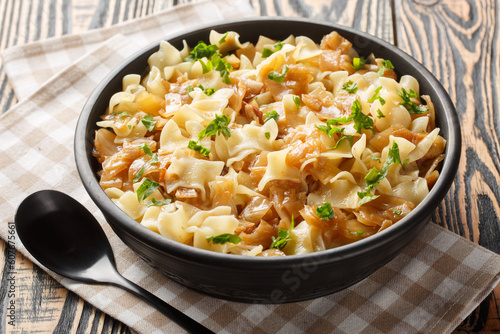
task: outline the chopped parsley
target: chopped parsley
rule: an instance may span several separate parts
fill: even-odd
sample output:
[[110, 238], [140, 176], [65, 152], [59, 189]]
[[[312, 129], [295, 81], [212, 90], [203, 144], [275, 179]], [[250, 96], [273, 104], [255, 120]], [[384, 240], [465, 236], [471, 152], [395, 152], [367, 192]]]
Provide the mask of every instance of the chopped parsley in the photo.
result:
[[380, 158], [377, 157], [373, 155], [370, 155], [370, 157], [371, 159], [376, 161], [380, 163], [381, 163], [381, 162]]
[[230, 84], [231, 83], [231, 79], [229, 77], [230, 70], [232, 70], [232, 68], [231, 64], [222, 58], [219, 57], [218, 54], [216, 54], [212, 56], [211, 60], [210, 60], [213, 65], [213, 68], [217, 71], [219, 71], [222, 79], [222, 82], [226, 84]]
[[212, 236], [206, 237], [207, 242], [211, 242], [214, 244], [225, 244], [228, 242], [235, 244], [237, 244], [243, 240], [238, 236], [233, 234], [225, 233], [226, 234], [221, 234], [216, 236]]
[[363, 69], [365, 64], [367, 60], [363, 57], [358, 57], [360, 58], [353, 58], [353, 66], [356, 71], [359, 70]]
[[377, 116], [379, 119], [387, 117], [382, 113], [383, 112], [379, 109], [377, 109], [377, 112], [378, 116]]
[[380, 77], [384, 76], [386, 70], [394, 69], [394, 67], [390, 60], [382, 60], [381, 62], [381, 66], [377, 73]]
[[320, 220], [327, 220], [325, 221], [331, 220], [334, 216], [335, 213], [331, 206], [332, 205], [328, 202], [325, 202], [321, 207], [317, 207], [316, 210], [316, 214], [321, 217]]
[[147, 164], [145, 164], [139, 171], [135, 176], [133, 180], [131, 181], [134, 183], [138, 182], [142, 177], [145, 170]]
[[348, 123], [353, 119], [345, 117], [340, 117], [329, 119], [327, 120], [326, 125], [315, 125], [318, 130], [323, 132], [327, 134], [330, 138], [336, 133], [343, 133], [343, 128], [338, 128], [337, 125]]
[[156, 123], [154, 120], [153, 116], [149, 114], [146, 114], [141, 121], [149, 132], [150, 132], [154, 131]]
[[379, 86], [375, 91], [373, 96], [367, 101], [370, 103], [376, 101], [374, 100], [379, 100], [381, 105], [383, 106], [386, 102], [382, 97], [378, 95], [380, 91], [382, 88], [382, 86]]
[[200, 41], [190, 53], [189, 56], [184, 59], [185, 62], [191, 62], [205, 58], [209, 59], [218, 52], [218, 47], [215, 45], [208, 45], [202, 41]]
[[222, 114], [221, 116], [215, 115], [215, 119], [211, 121], [205, 129], [198, 134], [199, 141], [206, 137], [209, 137], [222, 134], [227, 138], [231, 136], [230, 130], [228, 126], [231, 120], [227, 115]]
[[372, 193], [376, 185], [380, 183], [386, 176], [388, 172], [389, 167], [396, 163], [402, 164], [400, 157], [398, 144], [395, 142], [393, 142], [393, 146], [389, 149], [389, 153], [380, 171], [375, 167], [372, 168], [365, 177], [366, 184], [363, 192], [357, 192], [358, 196], [361, 200], [359, 203], [360, 206], [370, 201], [375, 199], [379, 196]]
[[366, 115], [362, 112], [362, 108], [360, 102], [357, 100], [355, 100], [351, 109], [352, 116], [351, 117], [354, 122], [354, 130], [355, 128], [358, 133], [361, 133], [361, 130], [364, 129], [372, 130], [373, 134], [375, 132], [373, 128], [374, 124], [373, 119]]
[[283, 45], [283, 42], [279, 41], [273, 45], [273, 49], [275, 50], [272, 50], [268, 48], [263, 48], [262, 57], [262, 58], [266, 58], [273, 54], [273, 53], [278, 51], [282, 49]]
[[345, 124], [354, 121], [353, 127], [360, 134], [362, 129], [368, 129], [375, 133], [373, 128], [374, 124], [373, 119], [363, 113], [361, 105], [359, 101], [355, 100], [352, 106], [351, 111], [351, 116], [348, 118], [344, 116], [342, 117], [327, 120], [326, 125], [317, 125], [316, 128], [321, 131], [327, 133], [331, 137], [336, 133], [343, 133], [343, 129], [335, 127], [340, 124]]
[[219, 40], [219, 44], [221, 44], [225, 42], [229, 32], [226, 32], [224, 36]]
[[397, 209], [392, 212], [396, 215], [399, 215], [403, 212], [401, 210]]
[[294, 96], [293, 99], [293, 101], [297, 109], [298, 110], [299, 110], [301, 102], [300, 97], [298, 96]]
[[[202, 66], [203, 73], [208, 73], [214, 69], [220, 72], [221, 77], [223, 82], [227, 84], [231, 84], [231, 80], [229, 77], [229, 73], [232, 67], [228, 62], [221, 58], [218, 52], [219, 48], [215, 45], [208, 45], [204, 42], [200, 41], [194, 49], [190, 52], [189, 56], [184, 59], [184, 61], [189, 62], [199, 61]], [[204, 58], [208, 59], [206, 63], [202, 60]], [[226, 35], [223, 39], [225, 40]]]
[[426, 112], [430, 109], [429, 108], [421, 106], [417, 106], [414, 102], [411, 101], [411, 98], [417, 98], [419, 97], [417, 93], [413, 90], [411, 88], [408, 93], [403, 87], [401, 92], [397, 91], [402, 100], [401, 104], [407, 109], [410, 114], [421, 114]]
[[113, 112], [112, 115], [117, 115], [119, 117], [133, 117], [133, 116], [129, 114], [129, 113], [125, 111], [121, 112], [117, 111], [118, 112]]
[[139, 202], [150, 196], [153, 192], [159, 188], [159, 183], [155, 182], [148, 178], [146, 178], [142, 183], [137, 190], [137, 197]]
[[286, 73], [288, 72], [289, 68], [287, 65], [284, 65], [283, 68], [282, 73], [280, 73], [276, 71], [271, 71], [268, 73], [267, 78], [272, 80], [278, 83], [283, 83], [285, 79]]
[[152, 157], [152, 158], [149, 162], [150, 164], [154, 164], [158, 163], [158, 155], [156, 152]]
[[153, 154], [151, 149], [148, 144], [144, 143], [137, 146], [142, 150], [143, 150], [146, 155], [150, 157], [152, 157]]
[[358, 89], [357, 84], [358, 83], [354, 83], [350, 80], [343, 85], [342, 89], [350, 93], [356, 93]]
[[265, 123], [270, 120], [273, 119], [277, 122], [279, 118], [279, 115], [277, 111], [273, 110], [270, 112], [265, 114], [266, 119], [265, 117], [264, 123]]
[[207, 156], [210, 154], [210, 150], [209, 150], [204, 147], [200, 145], [196, 142], [192, 140], [190, 140], [187, 147], [192, 150], [196, 151], [205, 156]]
[[208, 156], [211, 151], [198, 144], [200, 141], [206, 137], [211, 137], [217, 135], [223, 134], [227, 138], [231, 136], [230, 130], [228, 126], [231, 120], [228, 116], [222, 114], [221, 116], [215, 115], [215, 119], [210, 122], [205, 129], [198, 134], [198, 141], [190, 140], [188, 144], [188, 148], [196, 151], [205, 156]]
[[132, 181], [134, 183], [138, 182], [142, 177], [145, 170], [148, 165], [154, 164], [158, 163], [158, 155], [156, 152], [154, 155], [148, 145], [144, 143], [144, 144], [139, 145], [139, 149], [140, 148], [150, 157], [151, 157], [150, 161], [149, 161], [143, 165], [143, 166], [138, 172], [135, 176]]
[[291, 232], [291, 231], [294, 227], [294, 218], [292, 214], [292, 218], [290, 227], [288, 230], [281, 228], [279, 228], [278, 235], [278, 239], [273, 236], [272, 237], [272, 243], [270, 247], [268, 248], [273, 249], [280, 249], [284, 247], [289, 240], [291, 240], [290, 236]]
[[150, 202], [149, 200], [146, 204], [148, 207], [153, 206], [159, 206], [166, 205], [171, 203], [171, 199], [167, 199], [159, 201], [158, 201], [154, 198], [152, 198]]
[[269, 141], [270, 137], [270, 132], [265, 132], [265, 134], [264, 134], [267, 140], [268, 139]]
[[[204, 88], [201, 84], [195, 87], [199, 88], [208, 96], [212, 95], [216, 92], [216, 88], [210, 88], [204, 89]], [[193, 91], [194, 91], [194, 88], [192, 86], [188, 86], [187, 92], [188, 94]]]
[[[351, 146], [352, 146], [353, 142], [353, 136], [351, 135], [344, 135], [342, 134], [340, 138], [338, 139], [336, 143], [333, 147], [333, 149], [335, 149], [339, 146], [340, 142], [344, 140], [348, 140]], [[344, 130], [344, 128], [341, 129]], [[341, 132], [343, 133], [343, 131]]]

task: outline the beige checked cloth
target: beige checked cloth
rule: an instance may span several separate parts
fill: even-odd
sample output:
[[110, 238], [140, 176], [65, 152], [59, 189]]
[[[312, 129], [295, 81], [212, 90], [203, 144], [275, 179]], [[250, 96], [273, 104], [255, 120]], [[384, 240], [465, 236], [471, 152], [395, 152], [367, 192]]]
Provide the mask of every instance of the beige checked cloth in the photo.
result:
[[[207, 22], [255, 15], [246, 0], [229, 1], [213, 0], [178, 7], [144, 18], [74, 36], [64, 36], [6, 50], [3, 55], [5, 68], [20, 102], [0, 118], [0, 218], [0, 236], [6, 240], [14, 218], [16, 208], [27, 195], [41, 189], [57, 189], [77, 199], [94, 213], [105, 229], [114, 250], [118, 268], [122, 274], [217, 333], [447, 333], [453, 331], [460, 323], [492, 290], [500, 280], [500, 256], [493, 253], [431, 223], [417, 239], [391, 262], [358, 284], [335, 294], [307, 301], [278, 305], [265, 305], [236, 303], [203, 295], [186, 288], [168, 279], [144, 263], [115, 236], [100, 212], [87, 195], [79, 179], [73, 156], [73, 135], [79, 113], [90, 93], [109, 71], [129, 55], [148, 43], [191, 26]], [[103, 311], [141, 333], [183, 333], [178, 326], [152, 307], [129, 293], [115, 287], [81, 284], [49, 272], [57, 281]], [[17, 238], [10, 244], [36, 263]]]

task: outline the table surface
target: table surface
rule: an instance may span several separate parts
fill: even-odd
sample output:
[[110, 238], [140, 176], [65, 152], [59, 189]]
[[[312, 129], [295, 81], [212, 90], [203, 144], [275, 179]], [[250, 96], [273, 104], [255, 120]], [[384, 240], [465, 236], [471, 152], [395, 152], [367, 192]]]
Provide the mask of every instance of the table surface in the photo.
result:
[[[449, 193], [433, 215], [434, 222], [496, 253], [500, 253], [500, 124], [498, 95], [494, 87], [499, 81], [500, 52], [499, 21], [499, 2], [495, 0], [348, 0], [248, 0], [259, 15], [303, 17], [350, 26], [377, 36], [396, 45], [420, 61], [440, 80], [455, 104], [462, 125], [463, 141], [462, 157], [455, 181]], [[43, 0], [26, 1], [16, 0], [0, 0], [0, 50], [16, 45], [63, 34], [77, 33], [154, 13], [191, 0], [75, 0], [71, 1]], [[126, 326], [106, 315], [64, 288], [18, 252], [16, 259], [16, 304], [19, 315], [14, 329], [8, 328], [11, 333], [33, 332], [114, 333], [131, 332]], [[499, 285], [457, 329], [455, 333], [474, 332], [500, 332], [500, 286]], [[4, 242], [0, 240], [0, 333], [6, 330], [6, 308], [8, 301], [6, 261], [7, 249]], [[0, 60], [0, 111], [5, 112], [17, 102]]]

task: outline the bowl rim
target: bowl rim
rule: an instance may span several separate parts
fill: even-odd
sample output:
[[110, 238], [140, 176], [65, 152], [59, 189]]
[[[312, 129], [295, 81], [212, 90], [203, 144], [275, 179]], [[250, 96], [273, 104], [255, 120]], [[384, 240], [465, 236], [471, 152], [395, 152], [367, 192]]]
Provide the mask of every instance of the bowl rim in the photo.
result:
[[[140, 49], [115, 67], [97, 86], [89, 97], [79, 117], [75, 133], [74, 147], [77, 169], [86, 191], [105, 216], [114, 216], [120, 223], [120, 227], [127, 233], [148, 244], [149, 248], [184, 260], [199, 263], [208, 263], [212, 266], [246, 268], [258, 266], [263, 269], [283, 270], [293, 264], [304, 263], [312, 260], [319, 265], [334, 258], [348, 261], [389, 243], [394, 239], [413, 232], [405, 227], [416, 222], [413, 221], [430, 217], [447, 194], [455, 178], [461, 153], [462, 142], [459, 118], [451, 99], [439, 80], [419, 62], [398, 47], [379, 38], [353, 28], [331, 23], [315, 22], [309, 19], [278, 17], [253, 17], [206, 24], [194, 28], [169, 35]], [[198, 32], [224, 27], [235, 26], [249, 23], [253, 24], [264, 21], [269, 21], [273, 23], [285, 22], [297, 22], [329, 28], [333, 31], [344, 31], [368, 40], [385, 48], [415, 68], [431, 83], [431, 88], [443, 105], [443, 126], [447, 126], [446, 133], [448, 134], [445, 157], [441, 167], [440, 175], [430, 192], [418, 206], [409, 214], [392, 226], [374, 235], [347, 245], [318, 252], [281, 257], [253, 257], [221, 253], [200, 249], [171, 240], [146, 228], [122, 211], [105, 193], [98, 183], [88, 159], [87, 145], [89, 140], [86, 135], [90, 126], [89, 117], [103, 90], [111, 79], [117, 77], [122, 70], [140, 56], [157, 48], [162, 40], [168, 41]], [[107, 222], [113, 227], [114, 223]]]

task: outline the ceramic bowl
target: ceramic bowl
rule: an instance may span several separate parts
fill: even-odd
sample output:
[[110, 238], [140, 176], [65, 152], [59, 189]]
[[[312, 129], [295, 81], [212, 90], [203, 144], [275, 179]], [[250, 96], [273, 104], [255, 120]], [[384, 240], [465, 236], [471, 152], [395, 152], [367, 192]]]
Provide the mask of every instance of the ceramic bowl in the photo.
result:
[[366, 56], [372, 53], [379, 57], [391, 60], [399, 76], [409, 74], [416, 78], [420, 84], [420, 93], [430, 95], [435, 107], [437, 126], [441, 128], [441, 135], [448, 140], [439, 178], [427, 197], [407, 216], [391, 227], [373, 236], [345, 246], [311, 254], [282, 257], [247, 257], [211, 252], [174, 242], [140, 225], [117, 207], [99, 186], [97, 173], [100, 167], [92, 153], [94, 134], [97, 128], [96, 123], [105, 111], [111, 96], [121, 90], [123, 76], [132, 73], [142, 73], [146, 70], [148, 57], [159, 48], [159, 41], [141, 50], [113, 70], [91, 95], [80, 116], [75, 136], [75, 151], [77, 167], [84, 185], [90, 196], [103, 213], [107, 221], [118, 236], [145, 261], [172, 279], [194, 290], [217, 297], [242, 302], [278, 303], [299, 301], [327, 295], [348, 287], [365, 278], [386, 264], [403, 250], [424, 228], [435, 210], [445, 197], [455, 177], [461, 150], [461, 141], [458, 117], [453, 104], [443, 86], [424, 66], [396, 47], [375, 37], [346, 27], [303, 20], [283, 18], [255, 18], [222, 23], [180, 33], [165, 39], [181, 50], [183, 39], [192, 47], [202, 40], [208, 42], [209, 31], [213, 29], [219, 32], [234, 31], [240, 33], [240, 41], [256, 42], [260, 34], [280, 41], [291, 34], [308, 36], [319, 43], [323, 36], [335, 30], [351, 42], [360, 55]]

